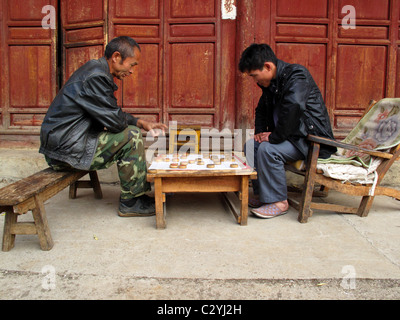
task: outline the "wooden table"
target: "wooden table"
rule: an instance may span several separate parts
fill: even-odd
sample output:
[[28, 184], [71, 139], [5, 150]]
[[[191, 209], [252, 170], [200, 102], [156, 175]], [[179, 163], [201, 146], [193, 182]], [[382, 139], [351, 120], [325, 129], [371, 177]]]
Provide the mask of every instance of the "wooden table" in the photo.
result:
[[[165, 193], [190, 192], [219, 192], [223, 193], [238, 223], [243, 226], [247, 225], [248, 209], [248, 197], [249, 179], [255, 179], [257, 175], [253, 168], [247, 167], [246, 169], [234, 170], [150, 170], [147, 175], [147, 180], [154, 183], [156, 215], [156, 225], [157, 229], [163, 229], [166, 227], [165, 210]], [[227, 196], [227, 192], [233, 192], [238, 198], [240, 202], [240, 211], [238, 212]]]

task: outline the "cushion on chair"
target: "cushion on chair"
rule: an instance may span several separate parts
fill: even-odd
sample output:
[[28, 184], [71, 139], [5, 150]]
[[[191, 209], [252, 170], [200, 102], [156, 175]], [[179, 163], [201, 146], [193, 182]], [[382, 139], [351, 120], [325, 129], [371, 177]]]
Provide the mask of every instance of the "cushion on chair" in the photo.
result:
[[[356, 145], [365, 149], [385, 151], [395, 146], [400, 143], [400, 98], [385, 98], [375, 104], [343, 141], [346, 143]], [[364, 183], [373, 183], [375, 177], [374, 172], [382, 159], [377, 159], [367, 154], [359, 153], [349, 150], [338, 148], [338, 151], [328, 159], [319, 159], [317, 168], [323, 171], [325, 175], [335, 179]]]

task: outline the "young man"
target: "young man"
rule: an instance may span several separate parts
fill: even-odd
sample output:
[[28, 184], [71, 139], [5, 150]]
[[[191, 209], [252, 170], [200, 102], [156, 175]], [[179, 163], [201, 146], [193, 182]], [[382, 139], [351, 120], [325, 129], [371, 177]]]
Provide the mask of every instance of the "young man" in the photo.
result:
[[151, 189], [146, 179], [146, 162], [143, 142], [140, 127], [149, 132], [160, 128], [163, 132], [167, 127], [160, 123], [151, 123], [124, 112], [118, 106], [113, 92], [118, 89], [112, 78], [122, 79], [132, 74], [134, 67], [138, 65], [141, 55], [140, 46], [131, 38], [122, 36], [114, 39], [106, 47], [105, 56], [97, 60], [91, 60], [75, 71], [59, 92], [50, 106], [42, 124], [40, 136], [41, 144], [39, 152], [43, 153], [49, 165], [55, 170], [63, 170], [72, 168], [82, 170], [95, 170], [107, 168], [113, 163], [117, 163], [121, 189], [119, 208], [119, 216], [138, 216], [153, 215], [155, 211], [154, 199], [144, 194]]
[[[246, 153], [249, 162], [254, 163], [258, 176], [257, 181], [253, 181], [253, 190], [258, 199], [250, 199], [249, 203], [255, 215], [262, 218], [272, 218], [286, 213], [288, 209], [286, 175], [283, 164], [307, 158], [308, 146], [305, 138], [308, 134], [312, 134], [333, 139], [333, 135], [327, 110], [320, 92], [311, 75], [307, 69], [300, 65], [287, 63], [277, 59], [271, 48], [265, 44], [251, 44], [242, 54], [239, 64], [239, 70], [253, 78], [263, 91], [255, 112], [255, 123], [254, 152]], [[336, 151], [336, 148], [325, 147], [320, 150], [320, 157], [326, 158]]]

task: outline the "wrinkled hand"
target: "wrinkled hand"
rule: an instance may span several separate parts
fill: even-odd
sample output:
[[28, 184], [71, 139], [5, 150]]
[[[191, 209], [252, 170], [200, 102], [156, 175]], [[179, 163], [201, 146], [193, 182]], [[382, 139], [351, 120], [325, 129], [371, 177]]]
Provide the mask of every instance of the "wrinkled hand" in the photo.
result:
[[139, 119], [137, 123], [137, 124], [139, 128], [143, 128], [144, 130], [150, 132], [148, 133], [154, 137], [156, 137], [162, 134], [163, 135], [165, 135], [165, 130], [169, 129], [168, 128], [165, 124], [161, 123], [150, 122], [142, 119]]
[[255, 141], [259, 143], [265, 142], [267, 141], [268, 143], [269, 139], [269, 135], [272, 133], [270, 132], [263, 132], [256, 134], [254, 137]]

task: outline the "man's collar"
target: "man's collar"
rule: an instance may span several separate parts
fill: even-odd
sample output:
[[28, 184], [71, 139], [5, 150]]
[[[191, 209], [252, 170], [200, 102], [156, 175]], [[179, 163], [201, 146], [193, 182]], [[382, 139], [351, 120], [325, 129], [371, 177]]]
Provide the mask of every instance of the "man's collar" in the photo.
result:
[[270, 81], [272, 82], [268, 88], [271, 92], [276, 93], [277, 93], [279, 86], [280, 81], [282, 80], [283, 72], [283, 71], [288, 64], [288, 63], [278, 59], [277, 61], [276, 70], [276, 77]]
[[101, 64], [105, 72], [114, 85], [114, 91], [118, 90], [118, 86], [115, 84], [113, 75], [110, 73], [110, 69], [107, 61], [105, 57], [104, 56], [97, 60], [101, 63]]

